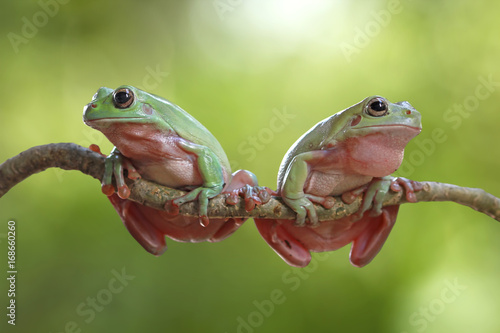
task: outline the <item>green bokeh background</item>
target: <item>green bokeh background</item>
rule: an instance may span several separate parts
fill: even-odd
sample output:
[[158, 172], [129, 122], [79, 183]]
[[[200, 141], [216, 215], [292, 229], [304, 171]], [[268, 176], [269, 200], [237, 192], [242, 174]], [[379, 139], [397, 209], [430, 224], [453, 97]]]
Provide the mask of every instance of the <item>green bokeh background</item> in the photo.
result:
[[[499, 196], [500, 84], [500, 1], [376, 1], [224, 0], [91, 2], [43, 0], [3, 2], [0, 8], [0, 162], [32, 146], [54, 142], [97, 143], [107, 153], [112, 147], [102, 135], [81, 122], [82, 108], [100, 86], [116, 87], [127, 83], [168, 98], [195, 116], [218, 138], [235, 168], [252, 169], [261, 183], [274, 188], [279, 162], [290, 145], [316, 122], [375, 93], [394, 101], [407, 100], [422, 113], [424, 131], [406, 148], [406, 158], [399, 174], [413, 179], [438, 181], [482, 188]], [[302, 270], [288, 267], [260, 238], [251, 220], [222, 243], [187, 244], [168, 241], [169, 250], [158, 259], [146, 253], [128, 234], [95, 180], [75, 171], [69, 172], [53, 169], [28, 178], [0, 199], [0, 305], [0, 331], [37, 332], [387, 332], [498, 332], [500, 305], [500, 226], [493, 220], [466, 207], [450, 203], [424, 203], [401, 206], [397, 224], [382, 251], [370, 265], [359, 270], [348, 263], [348, 248], [316, 257], [312, 265]], [[17, 222], [17, 326], [7, 325], [6, 243], [7, 221], [12, 219]], [[133, 278], [118, 293], [113, 274], [123, 271]], [[97, 297], [96, 311], [86, 303]], [[480, 80], [494, 81], [488, 91]]]

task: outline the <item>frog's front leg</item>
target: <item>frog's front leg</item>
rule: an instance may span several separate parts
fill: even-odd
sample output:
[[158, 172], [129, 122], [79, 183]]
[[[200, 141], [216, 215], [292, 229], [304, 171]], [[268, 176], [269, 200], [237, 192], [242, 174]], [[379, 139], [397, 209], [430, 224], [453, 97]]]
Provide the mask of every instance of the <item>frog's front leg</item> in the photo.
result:
[[333, 151], [325, 150], [315, 150], [296, 155], [290, 163], [286, 172], [281, 190], [281, 195], [284, 202], [297, 213], [296, 226], [304, 226], [306, 215], [311, 225], [316, 226], [319, 224], [317, 214], [313, 202], [321, 203], [327, 207], [330, 203], [328, 199], [304, 193], [304, 186], [310, 171], [310, 165], [322, 162], [331, 157]]
[[[117, 193], [120, 198], [127, 199], [130, 195], [130, 190], [125, 182], [123, 171], [127, 169], [127, 175], [129, 179], [137, 179], [142, 178], [130, 161], [124, 156], [120, 152], [115, 146], [108, 157], [105, 158], [105, 169], [101, 185], [102, 192], [108, 196], [111, 196], [115, 191], [112, 180], [114, 174], [117, 186]], [[105, 155], [101, 153], [99, 146], [95, 145], [91, 145], [89, 148], [93, 151], [105, 156]]]
[[221, 193], [224, 186], [223, 170], [218, 158], [212, 150], [205, 146], [199, 145], [183, 139], [179, 138], [177, 143], [181, 149], [196, 156], [197, 166], [203, 180], [203, 184], [199, 187], [194, 189], [184, 196], [174, 199], [170, 203], [172, 207], [167, 207], [167, 210], [174, 213], [178, 212], [178, 207], [183, 204], [189, 202], [194, 201], [198, 199], [200, 220], [201, 224], [205, 226], [208, 225], [209, 221], [207, 214], [208, 206], [208, 200]]

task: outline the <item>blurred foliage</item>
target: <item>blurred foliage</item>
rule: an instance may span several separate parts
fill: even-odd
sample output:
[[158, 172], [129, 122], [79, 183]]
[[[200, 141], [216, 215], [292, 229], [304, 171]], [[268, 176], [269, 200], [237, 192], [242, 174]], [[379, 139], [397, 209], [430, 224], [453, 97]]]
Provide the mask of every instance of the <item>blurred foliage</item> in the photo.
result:
[[[394, 101], [407, 100], [422, 113], [424, 131], [407, 147], [405, 161], [398, 174], [418, 180], [431, 180], [481, 188], [500, 196], [499, 158], [500, 40], [499, 1], [420, 1], [226, 0], [88, 2], [44, 0], [2, 2], [0, 13], [0, 95], [0, 162], [32, 146], [54, 142], [97, 143], [107, 152], [113, 147], [101, 134], [85, 126], [81, 120], [82, 108], [100, 86], [131, 84], [167, 98], [180, 105], [208, 127], [225, 148], [234, 168], [247, 168], [258, 175], [260, 183], [274, 188], [278, 165], [289, 146], [316, 122], [375, 93]], [[10, 218], [17, 222], [18, 261], [17, 328], [24, 332], [258, 332], [467, 332], [496, 332], [499, 325], [500, 228], [494, 221], [467, 208], [449, 203], [425, 203], [402, 206], [397, 224], [381, 254], [362, 270], [348, 265], [348, 248], [315, 257], [314, 265], [301, 270], [290, 268], [267, 247], [250, 220], [228, 240], [214, 244], [186, 244], [169, 241], [169, 250], [160, 258], [151, 257], [132, 239], [99, 189], [98, 182], [78, 173], [50, 169], [19, 184], [0, 200], [0, 241], [2, 269], [6, 273], [6, 223]], [[110, 284], [123, 269], [131, 277], [119, 292], [111, 293]], [[6, 279], [1, 279], [0, 298], [4, 314], [8, 300]], [[12, 330], [3, 314], [0, 326]]]

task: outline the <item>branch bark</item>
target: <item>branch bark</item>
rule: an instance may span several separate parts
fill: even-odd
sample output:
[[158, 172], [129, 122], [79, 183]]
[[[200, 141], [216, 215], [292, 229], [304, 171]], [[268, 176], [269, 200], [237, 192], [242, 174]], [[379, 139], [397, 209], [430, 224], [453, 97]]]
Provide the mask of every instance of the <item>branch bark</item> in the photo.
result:
[[[81, 146], [71, 143], [58, 143], [33, 147], [9, 159], [0, 165], [0, 198], [18, 183], [30, 176], [51, 167], [56, 167], [66, 170], [78, 170], [100, 181], [104, 171], [104, 157], [99, 154]], [[460, 187], [455, 185], [433, 182], [422, 182], [423, 190], [416, 193], [417, 202], [432, 201], [452, 201], [472, 208], [500, 222], [500, 199], [480, 189]], [[241, 217], [270, 219], [274, 218], [285, 219], [295, 219], [295, 213], [277, 197], [273, 197], [268, 203], [256, 207], [250, 212], [245, 211], [242, 200], [234, 206], [226, 204], [226, 195], [222, 194], [210, 200], [208, 214], [209, 218]], [[166, 202], [187, 193], [156, 184], [146, 180], [140, 179], [135, 181], [126, 180], [131, 192], [129, 199], [157, 209], [163, 210]], [[361, 207], [361, 198], [357, 198], [352, 204], [344, 204], [340, 198], [335, 198], [335, 205], [329, 209], [317, 206], [319, 221], [336, 220], [354, 213]], [[408, 203], [402, 191], [389, 193], [384, 200], [384, 206]], [[180, 206], [180, 214], [191, 216], [197, 216], [197, 203], [191, 202]]]

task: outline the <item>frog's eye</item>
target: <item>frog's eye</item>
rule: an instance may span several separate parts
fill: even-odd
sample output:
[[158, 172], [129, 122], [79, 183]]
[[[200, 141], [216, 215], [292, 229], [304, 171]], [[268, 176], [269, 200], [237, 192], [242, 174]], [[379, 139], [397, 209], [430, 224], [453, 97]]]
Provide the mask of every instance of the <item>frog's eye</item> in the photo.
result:
[[130, 89], [126, 88], [122, 88], [117, 90], [113, 93], [113, 102], [116, 108], [123, 109], [127, 108], [133, 103], [134, 99], [134, 95], [132, 91]]
[[387, 101], [381, 98], [375, 98], [371, 100], [367, 104], [366, 108], [366, 112], [370, 115], [375, 117], [379, 117], [385, 115], [388, 111], [388, 106]]

